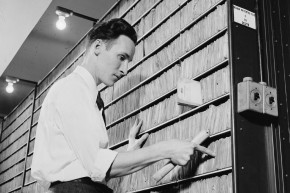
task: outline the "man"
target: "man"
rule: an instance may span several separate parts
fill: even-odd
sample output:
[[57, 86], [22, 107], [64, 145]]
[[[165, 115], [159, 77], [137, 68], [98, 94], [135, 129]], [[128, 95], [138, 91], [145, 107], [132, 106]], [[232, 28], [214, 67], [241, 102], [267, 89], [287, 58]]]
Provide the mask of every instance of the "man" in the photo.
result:
[[50, 188], [50, 192], [67, 192], [71, 193], [78, 192], [99, 192], [110, 192], [110, 189], [104, 185], [106, 181], [111, 178], [123, 176], [137, 171], [162, 159], [169, 159], [174, 163], [180, 165], [185, 165], [189, 160], [195, 149], [211, 155], [213, 153], [207, 149], [187, 141], [174, 140], [164, 141], [148, 147], [140, 149], [140, 145], [148, 136], [148, 134], [137, 140], [135, 138], [141, 126], [142, 121], [136, 122], [131, 131], [129, 138], [129, 144], [131, 151], [119, 153], [108, 149], [108, 138], [105, 125], [100, 111], [96, 105], [96, 100], [98, 95], [97, 86], [101, 83], [111, 86], [119, 79], [127, 73], [127, 69], [128, 63], [132, 60], [135, 50], [135, 46], [137, 39], [136, 33], [132, 26], [122, 19], [112, 19], [114, 20], [99, 24], [90, 31], [87, 38], [87, 48], [82, 65], [77, 67], [70, 75], [58, 81], [52, 86], [43, 103], [37, 129], [32, 168], [32, 176], [45, 186]]

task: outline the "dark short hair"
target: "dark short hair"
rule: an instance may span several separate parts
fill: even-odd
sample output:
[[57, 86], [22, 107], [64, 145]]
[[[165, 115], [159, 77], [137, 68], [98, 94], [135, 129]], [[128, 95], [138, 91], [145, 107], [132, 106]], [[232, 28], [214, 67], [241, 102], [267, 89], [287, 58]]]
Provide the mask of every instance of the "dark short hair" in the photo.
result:
[[110, 20], [106, 22], [100, 22], [96, 24], [95, 25], [89, 32], [87, 36], [88, 44], [86, 45], [90, 46], [95, 40], [99, 39], [107, 41], [109, 41], [117, 39], [120, 35], [124, 35], [130, 38], [136, 45], [137, 41], [137, 35], [135, 30], [128, 22], [123, 19], [119, 18], [115, 18]]

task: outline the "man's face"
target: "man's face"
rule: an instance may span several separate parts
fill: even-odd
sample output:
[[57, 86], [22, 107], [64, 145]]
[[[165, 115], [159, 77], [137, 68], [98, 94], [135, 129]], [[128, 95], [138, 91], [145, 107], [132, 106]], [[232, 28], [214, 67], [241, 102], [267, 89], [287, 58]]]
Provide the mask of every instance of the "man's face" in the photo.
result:
[[135, 51], [135, 45], [133, 41], [129, 38], [127, 36], [121, 35], [117, 38], [117, 39], [107, 45], [102, 44], [102, 46], [98, 48], [99, 50], [97, 57], [98, 63], [96, 66], [96, 70], [95, 72], [98, 79], [106, 85], [110, 86], [112, 85], [119, 79], [123, 76], [127, 74], [128, 67], [128, 63], [133, 60], [132, 59], [134, 55]]

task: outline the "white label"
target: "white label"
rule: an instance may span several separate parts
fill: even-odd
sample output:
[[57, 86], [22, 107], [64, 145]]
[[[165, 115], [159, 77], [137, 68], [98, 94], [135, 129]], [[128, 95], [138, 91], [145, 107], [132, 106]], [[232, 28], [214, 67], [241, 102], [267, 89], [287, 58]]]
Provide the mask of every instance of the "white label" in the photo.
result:
[[256, 29], [256, 22], [255, 13], [252, 12], [242, 8], [235, 5], [234, 6], [234, 21], [245, 26], [249, 27], [253, 29]]

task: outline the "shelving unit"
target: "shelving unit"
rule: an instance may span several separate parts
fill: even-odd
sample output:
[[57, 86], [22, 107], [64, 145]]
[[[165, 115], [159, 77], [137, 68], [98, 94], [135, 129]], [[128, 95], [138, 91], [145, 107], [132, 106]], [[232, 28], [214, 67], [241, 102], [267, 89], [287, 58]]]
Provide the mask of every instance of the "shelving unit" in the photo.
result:
[[[128, 133], [136, 118], [144, 120], [140, 136], [146, 133], [151, 134], [144, 146], [163, 140], [174, 138], [186, 139], [193, 136], [201, 129], [210, 129], [210, 138], [203, 144], [218, 153], [215, 159], [206, 159], [197, 153], [188, 165], [172, 171], [159, 185], [153, 182], [152, 175], [164, 165], [163, 161], [157, 163], [133, 174], [120, 178], [111, 180], [108, 185], [117, 192], [206, 192], [241, 193], [245, 192], [278, 193], [285, 193], [290, 191], [290, 163], [289, 120], [290, 66], [289, 36], [290, 28], [290, 5], [288, 1], [254, 0], [243, 1], [233, 0], [180, 0], [176, 1], [166, 0], [119, 0], [100, 20], [105, 21], [117, 17], [125, 18], [137, 30], [139, 38], [137, 42], [135, 56], [129, 67], [128, 74], [110, 87], [100, 84], [98, 88], [105, 103], [106, 125], [110, 140], [110, 150], [125, 151], [128, 143]], [[45, 190], [30, 176], [35, 136], [42, 103], [49, 89], [54, 82], [66, 76], [81, 64], [85, 51], [85, 35], [75, 46], [17, 107], [1, 122], [0, 153], [0, 193], [16, 192], [39, 193]], [[237, 113], [237, 85], [245, 77], [252, 77], [257, 83], [262, 80], [272, 87], [277, 88], [279, 114], [278, 118], [255, 113]], [[202, 83], [203, 104], [195, 108], [178, 106], [176, 102], [177, 79], [184, 76]], [[234, 21], [234, 6], [240, 7], [255, 14], [256, 30]], [[149, 93], [151, 87], [155, 93]]]

